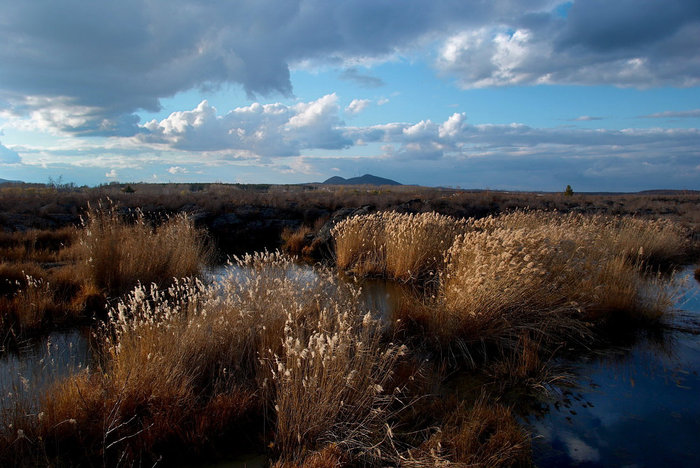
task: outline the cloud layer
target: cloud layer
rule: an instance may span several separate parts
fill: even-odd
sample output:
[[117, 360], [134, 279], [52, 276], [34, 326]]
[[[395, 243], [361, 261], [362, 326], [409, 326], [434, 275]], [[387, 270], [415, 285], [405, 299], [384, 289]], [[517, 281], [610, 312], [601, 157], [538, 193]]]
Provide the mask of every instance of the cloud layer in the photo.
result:
[[292, 93], [289, 67], [303, 63], [326, 63], [346, 69], [340, 76], [370, 88], [383, 85], [381, 79], [359, 72], [353, 64], [366, 60], [380, 62], [406, 52], [427, 61], [437, 50], [436, 68], [466, 88], [541, 83], [576, 84], [608, 84], [637, 87], [698, 85], [700, 78], [700, 4], [695, 0], [621, 0], [614, 2], [591, 0], [560, 4], [544, 0], [523, 3], [512, 0], [477, 1], [361, 0], [334, 3], [323, 0], [252, 0], [205, 3], [188, 0], [124, 1], [100, 4], [88, 0], [0, 2], [0, 106], [6, 115], [31, 116], [38, 125], [64, 132], [100, 135], [132, 135], [139, 132], [137, 110], [158, 111], [160, 99], [196, 87], [215, 87], [228, 83], [239, 83], [249, 94]]

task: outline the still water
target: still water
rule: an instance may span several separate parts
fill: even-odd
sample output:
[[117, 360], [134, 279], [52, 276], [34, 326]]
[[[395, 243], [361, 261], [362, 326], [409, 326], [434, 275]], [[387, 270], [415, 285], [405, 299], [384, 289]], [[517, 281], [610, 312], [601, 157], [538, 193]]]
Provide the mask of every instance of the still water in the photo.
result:
[[535, 465], [543, 467], [566, 466], [592, 467], [623, 466], [635, 467], [680, 466], [700, 466], [700, 335], [697, 330], [700, 319], [700, 286], [692, 277], [692, 268], [684, 273], [688, 280], [684, 296], [679, 305], [679, 311], [670, 321], [671, 329], [659, 334], [640, 334], [633, 343], [613, 349], [608, 352], [579, 359], [567, 363], [578, 377], [578, 387], [546, 402], [543, 411], [526, 419], [534, 435], [533, 448]]

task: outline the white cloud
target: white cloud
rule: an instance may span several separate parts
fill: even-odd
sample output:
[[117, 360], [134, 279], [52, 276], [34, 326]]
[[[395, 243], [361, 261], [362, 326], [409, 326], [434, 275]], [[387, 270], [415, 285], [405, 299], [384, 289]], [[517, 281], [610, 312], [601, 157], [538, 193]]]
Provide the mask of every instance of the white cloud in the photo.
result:
[[224, 115], [219, 115], [214, 107], [203, 101], [192, 111], [175, 112], [161, 121], [152, 120], [144, 125], [146, 132], [136, 136], [135, 141], [195, 152], [236, 151], [245, 157], [275, 157], [296, 156], [304, 148], [338, 149], [346, 147], [352, 143], [341, 132], [342, 123], [339, 118], [338, 97], [334, 94], [330, 94], [313, 101], [287, 106], [279, 103], [265, 104], [255, 103], [249, 106], [237, 108]]
[[116, 179], [118, 176], [118, 174], [116, 170], [115, 169], [111, 169], [109, 172], [105, 173], [105, 177], [111, 179]]
[[185, 174], [189, 173], [189, 171], [183, 167], [179, 166], [170, 166], [172, 167], [168, 168], [167, 172], [174, 175], [179, 174]]
[[[403, 55], [419, 61], [431, 56], [437, 43], [440, 51], [436, 66], [443, 74], [456, 77], [462, 87], [506, 86], [516, 84], [604, 84], [622, 86], [697, 86], [700, 82], [700, 14], [696, 0], [616, 0], [574, 1], [564, 17], [550, 0], [470, 2], [406, 0], [399, 2], [360, 0], [351, 2], [251, 0], [205, 3], [188, 0], [123, 1], [105, 5], [86, 0], [74, 0], [68, 3], [4, 2], [0, 8], [0, 75], [0, 95], [7, 112], [27, 118], [36, 126], [78, 134], [131, 135], [138, 131], [137, 110], [158, 111], [161, 99], [195, 88], [215, 87], [231, 83], [240, 84], [250, 96], [277, 93], [291, 95], [290, 67], [328, 65], [344, 70], [340, 76], [363, 86], [383, 86], [382, 80], [372, 75], [372, 66]], [[368, 66], [360, 72], [358, 64]]]
[[678, 86], [697, 86], [700, 82], [700, 11], [688, 0], [671, 0], [672, 6], [660, 0], [654, 0], [641, 4], [632, 0], [621, 0], [612, 3], [599, 0], [574, 2], [566, 17], [541, 11], [482, 24], [476, 27], [468, 26], [444, 39], [436, 65], [443, 73], [456, 77], [462, 88], [473, 88], [527, 84], [562, 84], [634, 86], [642, 88], [667, 85]]
[[449, 119], [439, 126], [439, 132], [438, 134], [440, 138], [444, 138], [455, 137], [462, 129], [462, 124], [466, 118], [466, 114], [462, 113], [455, 113], [448, 118]]
[[353, 99], [347, 107], [346, 106], [345, 112], [352, 115], [358, 114], [367, 108], [372, 101], [367, 99]]

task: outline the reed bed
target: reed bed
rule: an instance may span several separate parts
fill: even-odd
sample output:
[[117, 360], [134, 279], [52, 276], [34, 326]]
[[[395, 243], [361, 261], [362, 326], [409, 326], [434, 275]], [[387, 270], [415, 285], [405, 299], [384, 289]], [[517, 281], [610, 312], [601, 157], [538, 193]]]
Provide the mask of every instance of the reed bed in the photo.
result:
[[406, 281], [415, 281], [435, 274], [442, 266], [445, 252], [452, 244], [456, 236], [466, 231], [468, 227], [468, 222], [435, 213], [405, 214], [393, 212], [383, 212], [374, 214], [354, 217], [342, 221], [335, 226], [332, 232], [336, 248], [336, 263], [339, 269], [350, 270], [359, 276], [376, 275]]
[[525, 229], [534, 230], [548, 227], [559, 230], [569, 230], [585, 236], [585, 242], [595, 241], [603, 248], [632, 260], [658, 265], [666, 263], [681, 261], [690, 250], [689, 229], [665, 219], [645, 219], [629, 216], [589, 215], [578, 213], [567, 213], [517, 210], [510, 213], [487, 217], [474, 221], [474, 229], [489, 231], [497, 229]]
[[[128, 464], [157, 459], [159, 455], [175, 456], [185, 446], [190, 453], [228, 434], [263, 434], [266, 419], [274, 430], [270, 446], [282, 460], [291, 460], [334, 443], [348, 456], [377, 461], [386, 459], [386, 428], [399, 394], [388, 386], [393, 368], [406, 349], [383, 340], [383, 326], [364, 311], [355, 288], [338, 282], [329, 271], [308, 275], [298, 270], [289, 258], [276, 254], [260, 254], [239, 259], [219, 281], [208, 286], [195, 279], [179, 280], [166, 289], [141, 285], [110, 311], [110, 318], [98, 335], [104, 347], [100, 368], [82, 370], [54, 384], [43, 395], [32, 412], [25, 405], [4, 418], [0, 438], [0, 452], [5, 463], [24, 464], [44, 463], [58, 457], [63, 459]], [[247, 441], [262, 445], [263, 440]]]
[[40, 267], [37, 263], [0, 263], [0, 330], [15, 340], [39, 332], [53, 325], [75, 321], [85, 310], [86, 305], [94, 292], [77, 277], [74, 268], [68, 266], [47, 270]]
[[514, 348], [525, 332], [546, 350], [564, 341], [585, 341], [589, 335], [589, 323], [610, 320], [654, 321], [670, 310], [675, 299], [672, 279], [653, 272], [654, 266], [681, 258], [688, 251], [687, 232], [671, 222], [568, 213], [515, 211], [504, 215], [458, 221], [437, 215], [405, 215], [385, 213], [352, 218], [338, 224], [334, 230], [338, 268], [351, 268], [356, 274], [375, 274], [397, 278], [427, 278], [419, 272], [428, 272], [438, 278], [439, 287], [428, 290], [428, 296], [398, 311], [393, 319], [401, 321], [399, 327], [448, 351], [450, 356], [463, 355], [473, 358], [473, 349], [491, 344], [500, 349]]
[[18, 263], [29, 262], [46, 263], [63, 261], [67, 259], [66, 253], [78, 237], [76, 227], [69, 226], [51, 230], [31, 230], [20, 232], [0, 232], [0, 261]]
[[184, 214], [168, 217], [156, 227], [149, 222], [141, 210], [133, 211], [133, 219], [129, 220], [120, 215], [114, 206], [107, 207], [99, 205], [89, 209], [83, 221], [83, 228], [80, 233], [78, 255], [82, 260], [84, 276], [100, 289], [113, 296], [117, 296], [127, 292], [139, 282], [143, 284], [155, 283], [163, 285], [173, 278], [177, 278], [196, 275], [210, 255], [203, 231], [196, 229], [193, 222]]

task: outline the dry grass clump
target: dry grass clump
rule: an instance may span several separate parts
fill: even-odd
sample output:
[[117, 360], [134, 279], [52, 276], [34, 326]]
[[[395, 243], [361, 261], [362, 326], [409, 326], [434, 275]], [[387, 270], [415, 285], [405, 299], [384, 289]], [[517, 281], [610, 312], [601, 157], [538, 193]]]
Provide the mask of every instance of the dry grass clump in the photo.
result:
[[4, 297], [0, 299], [0, 305], [2, 312], [0, 319], [0, 329], [6, 330], [12, 328], [19, 332], [39, 329], [47, 315], [55, 314], [58, 308], [53, 302], [53, 293], [48, 282], [42, 279], [27, 275], [21, 288], [10, 298]]
[[[651, 274], [647, 265], [653, 259], [672, 258], [685, 248], [681, 230], [651, 221], [634, 220], [630, 221], [570, 214], [516, 212], [469, 222], [471, 229], [458, 237], [446, 254], [438, 292], [394, 313], [400, 328], [426, 345], [437, 347], [444, 358], [467, 357], [475, 365], [477, 355], [487, 355], [492, 352], [513, 353], [524, 335], [536, 343], [544, 352], [550, 352], [562, 343], [587, 339], [591, 322], [612, 319], [643, 321], [655, 320], [672, 308], [675, 295], [672, 278]], [[674, 251], [658, 240], [670, 232], [678, 234], [672, 240], [678, 250]], [[627, 238], [640, 240], [635, 244]]]
[[313, 228], [303, 225], [297, 229], [285, 228], [281, 234], [282, 243], [282, 250], [293, 255], [300, 255], [304, 253], [304, 249], [309, 246], [310, 242], [308, 236], [314, 233]]
[[386, 276], [405, 281], [422, 279], [437, 272], [442, 266], [445, 251], [449, 248], [457, 235], [467, 231], [468, 222], [435, 213], [403, 214], [392, 212], [383, 212], [374, 214], [353, 217], [342, 221], [335, 226], [332, 232], [335, 241], [337, 266], [344, 270], [350, 269], [357, 274]]
[[[336, 308], [320, 310], [315, 320], [299, 324], [290, 313], [285, 325], [282, 357], [276, 355], [269, 361], [273, 363], [272, 380], [276, 397], [276, 447], [284, 458], [296, 459], [309, 450], [317, 449], [328, 443], [334, 443], [346, 452], [377, 460], [382, 460], [381, 439], [385, 434], [391, 412], [389, 407], [395, 400], [397, 389], [385, 388], [390, 380], [397, 361], [404, 352], [403, 346], [382, 344], [380, 324], [367, 314], [363, 317]], [[369, 452], [370, 446], [377, 449]]]
[[209, 446], [227, 434], [238, 434], [242, 444], [261, 443], [249, 434], [263, 434], [263, 408], [267, 408], [273, 432], [274, 451], [287, 461], [309, 451], [321, 450], [327, 442], [335, 442], [353, 456], [365, 455], [367, 444], [381, 442], [389, 415], [388, 404], [396, 400], [393, 389], [383, 389], [403, 348], [382, 342], [380, 325], [363, 311], [356, 290], [337, 282], [330, 272], [310, 273], [296, 268], [291, 260], [278, 254], [260, 254], [239, 259], [217, 283], [208, 286], [195, 279], [177, 281], [167, 289], [139, 286], [111, 311], [109, 321], [100, 334], [103, 344], [103, 361], [98, 369], [84, 370], [55, 384], [42, 397], [35, 411], [22, 409], [4, 420], [0, 433], [0, 455], [6, 462], [31, 464], [59, 457], [68, 460], [132, 464], [151, 460]]
[[645, 219], [627, 216], [587, 215], [576, 213], [566, 213], [516, 210], [510, 213], [483, 218], [474, 222], [475, 228], [489, 231], [497, 229], [536, 229], [547, 227], [554, 229], [569, 229], [578, 233], [584, 233], [587, 241], [595, 241], [610, 252], [624, 256], [635, 261], [639, 260], [654, 264], [668, 263], [681, 260], [690, 248], [687, 228], [666, 219]]
[[[86, 311], [86, 306], [90, 301], [89, 289], [83, 286], [72, 267], [68, 266], [46, 270], [35, 263], [0, 263], [0, 330], [8, 333], [14, 337], [22, 337], [45, 329], [48, 325], [73, 321]], [[90, 311], [95, 310], [91, 306]]]
[[77, 229], [73, 227], [65, 227], [53, 230], [32, 230], [21, 232], [0, 232], [0, 261], [20, 263], [25, 262], [36, 262], [41, 263], [58, 262], [66, 259], [65, 253], [73, 244], [77, 238]]
[[510, 466], [530, 466], [530, 439], [517, 422], [508, 407], [488, 402], [483, 396], [470, 407], [463, 403], [451, 409], [447, 418], [439, 428], [422, 444], [417, 449], [409, 451], [409, 455], [402, 465], [419, 467], [424, 466], [442, 466], [449, 465], [483, 467]]
[[82, 259], [86, 277], [100, 289], [111, 295], [119, 295], [133, 288], [139, 281], [144, 284], [156, 283], [161, 284], [172, 279], [196, 275], [209, 254], [203, 232], [195, 228], [193, 223], [184, 213], [168, 218], [161, 224], [154, 228], [146, 219], [142, 211], [137, 210], [134, 214], [133, 222], [129, 222], [121, 217], [114, 207], [106, 208], [100, 206], [89, 209], [84, 220], [84, 228], [80, 234], [79, 245], [79, 254]]
[[[550, 213], [516, 213], [478, 221], [474, 225], [487, 230], [470, 232], [457, 239], [448, 253], [448, 267], [443, 286], [443, 292], [447, 308], [460, 310], [468, 315], [495, 313], [513, 304], [518, 304], [525, 308], [548, 309], [565, 307], [574, 310], [593, 312], [610, 311], [625, 311], [635, 316], [657, 317], [671, 306], [671, 298], [663, 287], [647, 276], [639, 258], [630, 259], [632, 252], [627, 246], [634, 245], [637, 251], [652, 251], [649, 232], [656, 232], [657, 224], [651, 221], [646, 224], [639, 220], [631, 223], [608, 220], [604, 224], [600, 218], [575, 215], [557, 216]], [[622, 242], [629, 237], [641, 239], [639, 245]], [[639, 235], [635, 236], [630, 226], [638, 226]], [[683, 244], [676, 243], [676, 255]]]

